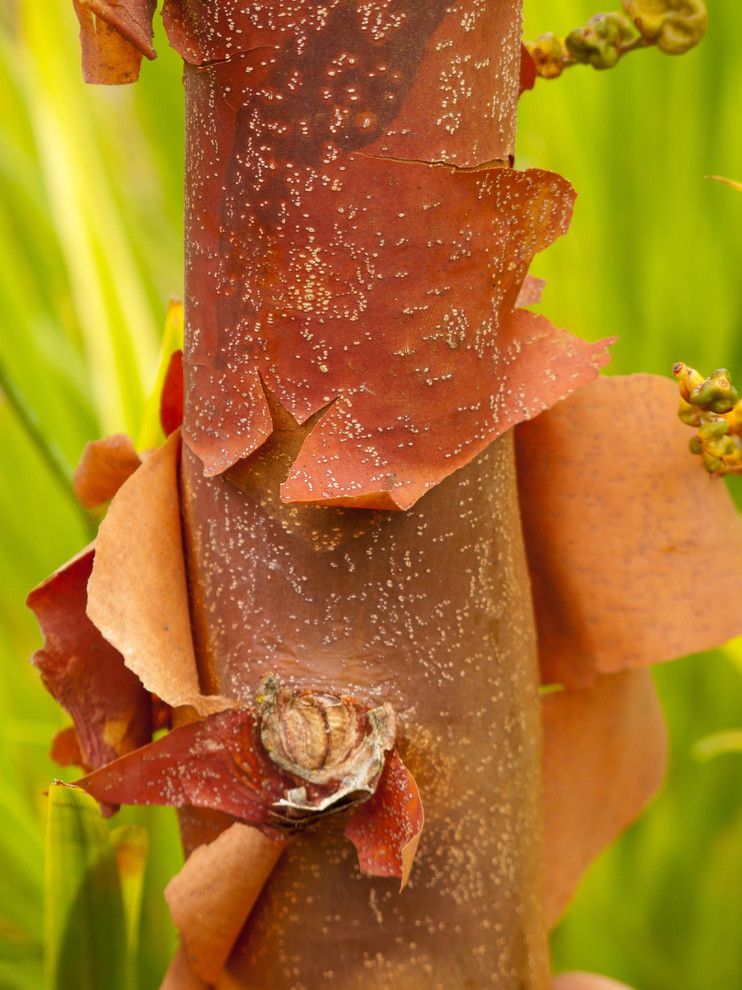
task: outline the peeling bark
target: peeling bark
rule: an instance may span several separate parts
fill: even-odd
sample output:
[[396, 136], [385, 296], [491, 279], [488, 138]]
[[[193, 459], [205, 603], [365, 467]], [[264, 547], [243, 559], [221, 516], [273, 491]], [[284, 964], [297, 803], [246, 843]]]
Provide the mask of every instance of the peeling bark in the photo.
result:
[[[389, 881], [360, 878], [338, 820], [299, 837], [287, 848], [248, 920], [227, 971], [239, 987], [452, 987], [472, 984], [540, 988], [548, 979], [540, 878], [539, 725], [535, 647], [509, 429], [592, 377], [605, 359], [604, 345], [589, 346], [514, 308], [531, 257], [567, 228], [573, 195], [565, 182], [544, 172], [516, 173], [509, 168], [520, 74], [519, 3], [368, 2], [245, 4], [168, 0], [164, 15], [171, 41], [184, 57], [187, 116], [186, 401], [181, 486], [192, 625], [203, 691], [249, 704], [263, 675], [277, 674], [294, 688], [346, 692], [370, 705], [391, 703], [399, 716], [401, 755], [419, 784], [427, 815], [415, 872], [401, 895]], [[293, 907], [311, 903], [311, 921]]]
[[[264, 674], [275, 671], [293, 685], [347, 691], [371, 704], [391, 701], [400, 717], [402, 756], [417, 780], [426, 810], [426, 824], [410, 884], [401, 895], [393, 882], [358, 877], [340, 823], [297, 837], [284, 854], [249, 919], [229, 968], [250, 988], [303, 986], [376, 987], [463, 986], [467, 980], [503, 987], [546, 985], [546, 952], [540, 888], [539, 719], [534, 636], [517, 506], [511, 438], [507, 435], [466, 468], [446, 480], [409, 512], [380, 514], [344, 509], [285, 506], [278, 499], [281, 451], [243, 465], [239, 488], [226, 477], [206, 479], [194, 455], [185, 450], [183, 495], [195, 640], [208, 690], [248, 701]], [[298, 904], [311, 904], [310, 917]]]

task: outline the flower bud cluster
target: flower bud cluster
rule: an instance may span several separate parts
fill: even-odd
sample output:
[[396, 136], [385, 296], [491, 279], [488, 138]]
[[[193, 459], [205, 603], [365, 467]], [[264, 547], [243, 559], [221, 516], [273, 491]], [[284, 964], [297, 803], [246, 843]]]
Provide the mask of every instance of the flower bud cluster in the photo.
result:
[[679, 386], [680, 400], [678, 415], [682, 422], [696, 430], [689, 443], [689, 447], [692, 453], [700, 456], [707, 471], [713, 475], [742, 474], [742, 401], [726, 369], [717, 369], [706, 379], [699, 372], [679, 361], [673, 367], [673, 373]]
[[564, 69], [577, 64], [589, 64], [598, 69], [612, 68], [629, 51], [653, 46], [667, 54], [682, 54], [699, 43], [707, 28], [707, 13], [703, 0], [622, 0], [623, 12], [599, 13], [590, 18], [585, 25], [570, 32], [563, 39], [552, 33], [543, 34], [534, 42], [525, 44], [535, 64], [537, 75], [546, 78], [557, 78]]

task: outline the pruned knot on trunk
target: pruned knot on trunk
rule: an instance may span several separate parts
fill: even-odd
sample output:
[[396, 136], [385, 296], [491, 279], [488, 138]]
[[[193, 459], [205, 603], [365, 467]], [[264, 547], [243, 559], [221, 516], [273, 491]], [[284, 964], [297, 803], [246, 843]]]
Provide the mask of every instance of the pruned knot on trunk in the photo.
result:
[[387, 752], [393, 747], [396, 733], [396, 718], [390, 704], [369, 708], [351, 698], [330, 692], [282, 688], [277, 675], [271, 674], [262, 679], [257, 699], [261, 743], [270, 759], [283, 770], [307, 784], [287, 790], [275, 806], [276, 811], [292, 820], [300, 819], [310, 814], [332, 810], [372, 795], [382, 773]]

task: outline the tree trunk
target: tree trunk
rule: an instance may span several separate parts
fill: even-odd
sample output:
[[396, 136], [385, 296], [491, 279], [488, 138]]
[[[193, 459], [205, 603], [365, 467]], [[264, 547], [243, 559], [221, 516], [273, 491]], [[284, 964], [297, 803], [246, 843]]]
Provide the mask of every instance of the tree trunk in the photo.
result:
[[[186, 445], [182, 465], [182, 495], [194, 633], [203, 690], [252, 703], [262, 675], [274, 672], [292, 686], [346, 693], [372, 705], [391, 701], [399, 717], [402, 756], [420, 784], [427, 820], [411, 883], [401, 894], [393, 881], [361, 878], [338, 823], [325, 821], [290, 844], [252, 913], [229, 968], [244, 987], [542, 987], [548, 978], [540, 871], [538, 679], [529, 587], [520, 530], [511, 434], [505, 435], [404, 513], [382, 497], [336, 498], [337, 505], [286, 504], [279, 490], [317, 421], [298, 363], [287, 385], [285, 363], [302, 339], [301, 313], [317, 315], [320, 326], [344, 316], [350, 334], [362, 308], [352, 281], [359, 271], [372, 280], [378, 255], [369, 246], [382, 223], [354, 170], [403, 217], [411, 168], [418, 188], [438, 194], [441, 162], [467, 170], [506, 162], [512, 151], [519, 51], [519, 3], [426, 3], [309, 4], [280, 3], [228, 19], [195, 2], [171, 11], [170, 30], [186, 59], [187, 139]], [[356, 181], [357, 216], [346, 227], [293, 222], [291, 216], [318, 185]], [[266, 291], [272, 293], [287, 329], [278, 357], [260, 319]], [[414, 269], [408, 277], [431, 294], [447, 292], [443, 271]], [[253, 348], [265, 361], [260, 379], [244, 356]], [[351, 359], [350, 372], [361, 385], [365, 369]], [[300, 268], [292, 297], [292, 265]], [[324, 403], [335, 399], [330, 380]]]
[[541, 987], [546, 975], [545, 935], [541, 904], [541, 829], [538, 803], [540, 734], [535, 646], [527, 575], [520, 532], [510, 434], [405, 513], [281, 506], [276, 494], [277, 459], [264, 452], [240, 469], [239, 486], [226, 478], [204, 479], [197, 458], [187, 453], [182, 474], [196, 645], [207, 689], [251, 701], [262, 675], [276, 671], [292, 685], [345, 692], [373, 704], [391, 700], [401, 718], [402, 756], [417, 779], [425, 803], [426, 825], [409, 887], [399, 894], [395, 881], [361, 878], [350, 845], [328, 819], [289, 846], [250, 917], [232, 966], [250, 988], [464, 986]]

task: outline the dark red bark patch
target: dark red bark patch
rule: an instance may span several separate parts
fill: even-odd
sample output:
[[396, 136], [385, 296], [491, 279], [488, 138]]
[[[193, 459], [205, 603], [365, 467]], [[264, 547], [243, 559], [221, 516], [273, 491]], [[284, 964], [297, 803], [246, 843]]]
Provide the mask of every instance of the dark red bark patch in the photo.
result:
[[423, 806], [415, 781], [395, 750], [390, 753], [375, 794], [354, 813], [345, 830], [345, 835], [356, 847], [361, 871], [368, 876], [401, 877], [401, 889], [407, 883], [424, 822]]
[[520, 74], [519, 81], [520, 93], [533, 89], [537, 76], [536, 65], [534, 60], [525, 45], [521, 44]]
[[164, 435], [168, 436], [182, 425], [184, 401], [183, 356], [182, 350], [176, 350], [171, 357], [164, 377], [160, 400], [160, 420]]
[[[45, 645], [31, 657], [48, 690], [72, 717], [82, 765], [87, 769], [98, 767], [147, 742], [151, 737], [151, 697], [134, 674], [125, 668], [121, 654], [108, 643], [86, 616], [87, 582], [92, 569], [94, 550], [89, 547], [28, 594], [28, 605], [35, 613], [45, 638]], [[71, 738], [68, 734], [64, 739], [58, 736], [52, 753], [61, 757], [66, 765], [76, 756], [71, 746]]]
[[79, 781], [79, 785], [99, 801], [120, 804], [151, 804], [200, 807], [218, 810], [255, 825], [268, 825], [271, 819], [269, 810], [290, 784], [265, 755], [256, 739], [254, 718], [248, 710], [230, 710], [174, 729], [165, 736], [105, 766]]

